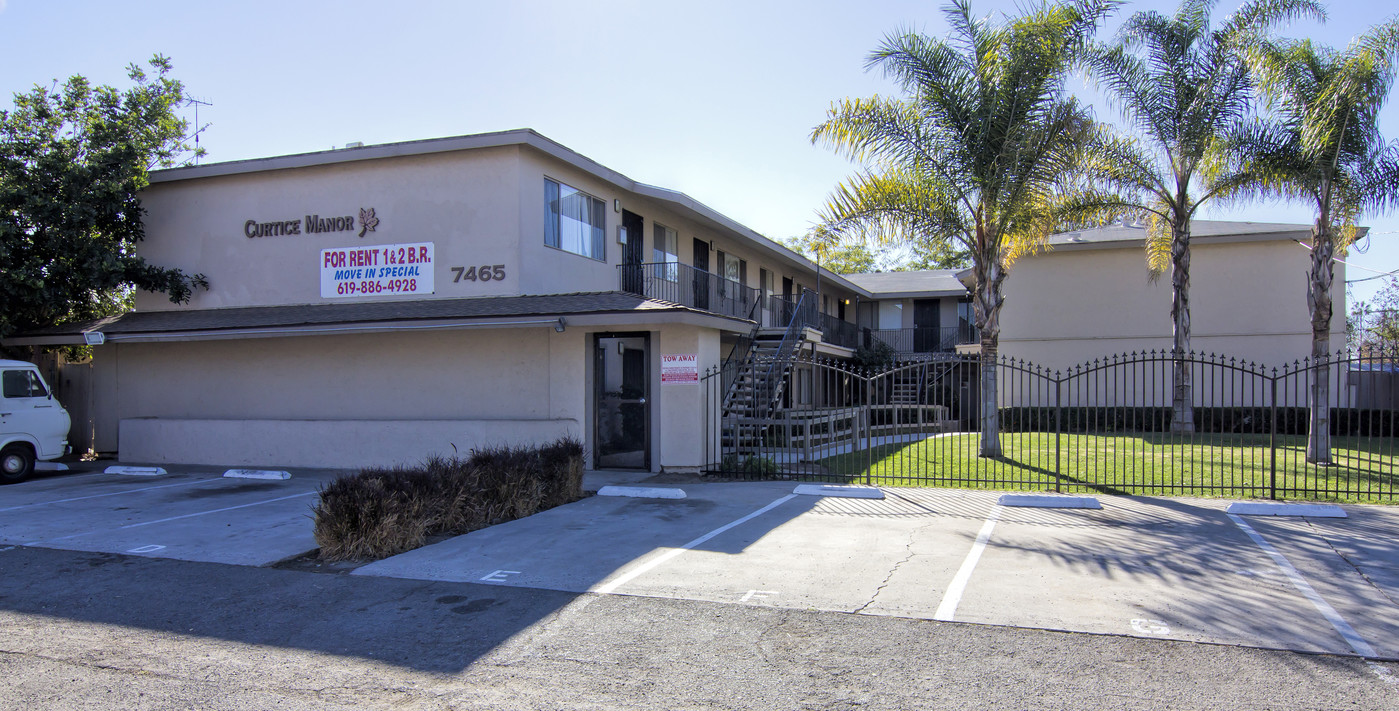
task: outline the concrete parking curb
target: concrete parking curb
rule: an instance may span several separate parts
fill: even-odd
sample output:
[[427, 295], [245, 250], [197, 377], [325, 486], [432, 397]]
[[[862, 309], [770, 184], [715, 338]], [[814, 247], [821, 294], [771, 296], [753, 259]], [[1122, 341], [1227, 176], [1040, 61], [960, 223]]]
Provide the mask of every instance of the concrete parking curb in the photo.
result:
[[1226, 513], [1241, 515], [1270, 516], [1294, 516], [1320, 518], [1348, 518], [1346, 512], [1337, 505], [1313, 504], [1304, 504], [1273, 502], [1236, 502], [1231, 504], [1226, 508]]
[[843, 485], [826, 485], [805, 484], [795, 487], [793, 494], [843, 498], [884, 499], [886, 495], [880, 489], [872, 487]]
[[146, 467], [124, 466], [110, 466], [105, 469], [103, 473], [136, 476], [161, 476], [167, 473], [165, 469], [158, 467]]
[[291, 478], [290, 472], [277, 470], [230, 469], [224, 472], [223, 477], [230, 478], [260, 479], [266, 480], [286, 480]]
[[1004, 494], [999, 497], [998, 504], [1002, 506], [1015, 507], [1056, 508], [1101, 509], [1101, 504], [1095, 497], [1083, 496], [1038, 494]]
[[686, 499], [686, 494], [682, 489], [676, 488], [646, 487], [612, 486], [604, 486], [597, 492], [597, 496], [605, 496], [639, 498], [668, 499]]

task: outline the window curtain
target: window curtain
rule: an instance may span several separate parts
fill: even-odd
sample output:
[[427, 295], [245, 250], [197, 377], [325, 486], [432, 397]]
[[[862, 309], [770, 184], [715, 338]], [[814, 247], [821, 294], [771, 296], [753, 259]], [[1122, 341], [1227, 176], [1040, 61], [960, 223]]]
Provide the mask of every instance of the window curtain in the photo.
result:
[[545, 213], [544, 217], [545, 229], [545, 245], [557, 248], [561, 247], [560, 230], [560, 188], [558, 183], [545, 179]]
[[591, 205], [590, 223], [592, 228], [591, 251], [585, 255], [598, 260], [605, 260], [605, 207], [602, 200], [595, 198], [587, 198]]

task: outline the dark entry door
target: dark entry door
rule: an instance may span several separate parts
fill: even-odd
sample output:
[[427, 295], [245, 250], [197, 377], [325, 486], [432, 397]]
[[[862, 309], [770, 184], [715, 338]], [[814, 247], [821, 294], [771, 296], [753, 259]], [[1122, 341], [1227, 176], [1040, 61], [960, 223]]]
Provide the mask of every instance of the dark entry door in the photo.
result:
[[594, 462], [597, 469], [649, 469], [649, 336], [645, 334], [601, 334], [596, 337], [594, 368]]
[[643, 257], [644, 229], [642, 217], [629, 211], [623, 210], [621, 223], [625, 236], [625, 242], [622, 248], [622, 279], [624, 291], [640, 295], [644, 293], [642, 265]]
[[709, 294], [711, 279], [709, 273], [709, 245], [707, 241], [694, 239], [693, 243], [694, 255], [694, 308], [709, 310]]
[[916, 352], [925, 353], [939, 351], [940, 343], [940, 318], [939, 299], [921, 299], [914, 301], [914, 347]]
[[778, 321], [778, 326], [786, 327], [789, 326], [795, 314], [794, 293], [794, 281], [789, 277], [782, 277], [782, 303], [779, 310]]

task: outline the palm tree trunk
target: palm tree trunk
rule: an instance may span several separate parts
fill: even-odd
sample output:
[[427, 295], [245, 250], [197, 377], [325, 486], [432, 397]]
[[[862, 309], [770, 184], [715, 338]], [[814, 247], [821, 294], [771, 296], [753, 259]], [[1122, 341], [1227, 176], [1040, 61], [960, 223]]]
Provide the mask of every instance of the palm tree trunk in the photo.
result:
[[980, 361], [981, 396], [980, 411], [981, 442], [980, 457], [999, 458], [1002, 454], [999, 437], [997, 356], [998, 336], [990, 336], [987, 331], [982, 331]]
[[980, 371], [980, 410], [979, 415], [981, 436], [980, 457], [999, 458], [1002, 454], [999, 436], [997, 357], [999, 334], [999, 315], [1003, 302], [1001, 287], [1007, 273], [999, 261], [999, 256], [993, 252], [974, 265], [976, 298], [975, 305], [977, 323], [981, 336]]
[[1172, 241], [1172, 271], [1173, 303], [1171, 312], [1173, 332], [1173, 387], [1171, 433], [1194, 433], [1193, 409], [1190, 364], [1187, 359], [1190, 349], [1189, 281], [1190, 258], [1189, 242], [1190, 238], [1189, 223], [1188, 218], [1178, 221], [1173, 228]]
[[1330, 381], [1330, 324], [1333, 308], [1331, 292], [1334, 276], [1334, 243], [1325, 214], [1318, 218], [1313, 230], [1311, 266], [1308, 283], [1308, 303], [1311, 317], [1312, 333], [1310, 413], [1309, 431], [1305, 458], [1310, 463], [1327, 465], [1331, 463], [1329, 403]]

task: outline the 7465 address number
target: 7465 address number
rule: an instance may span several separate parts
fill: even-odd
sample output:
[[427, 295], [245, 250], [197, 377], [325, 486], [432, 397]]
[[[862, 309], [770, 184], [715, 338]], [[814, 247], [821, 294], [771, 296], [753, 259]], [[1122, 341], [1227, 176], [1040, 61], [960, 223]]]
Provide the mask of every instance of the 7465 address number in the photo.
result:
[[484, 282], [505, 280], [506, 276], [505, 265], [485, 265], [464, 267], [459, 266], [449, 267], [454, 274], [453, 284], [463, 281], [479, 281]]

